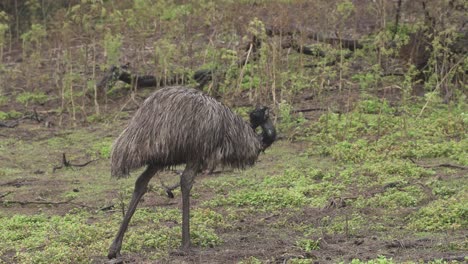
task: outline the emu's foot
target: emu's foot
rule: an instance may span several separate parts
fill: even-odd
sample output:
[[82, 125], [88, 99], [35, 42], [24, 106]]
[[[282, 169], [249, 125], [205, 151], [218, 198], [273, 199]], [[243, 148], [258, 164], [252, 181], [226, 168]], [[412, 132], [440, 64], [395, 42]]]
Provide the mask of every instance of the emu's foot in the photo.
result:
[[182, 248], [182, 247], [178, 249], [170, 252], [170, 255], [175, 256], [186, 256], [193, 255], [199, 252], [199, 251], [195, 249], [190, 247], [191, 248]]
[[[121, 256], [120, 252], [111, 248], [109, 251], [108, 255], [109, 263], [122, 263], [123, 261], [121, 257]], [[121, 262], [118, 262], [119, 261]]]
[[116, 258], [113, 258], [111, 259], [106, 263], [111, 264], [121, 264], [123, 263], [123, 259], [120, 257]]

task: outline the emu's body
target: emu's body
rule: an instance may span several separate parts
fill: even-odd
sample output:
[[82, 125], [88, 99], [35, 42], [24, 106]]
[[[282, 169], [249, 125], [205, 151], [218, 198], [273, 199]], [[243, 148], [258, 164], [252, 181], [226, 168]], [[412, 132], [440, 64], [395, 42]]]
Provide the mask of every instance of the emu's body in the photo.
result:
[[[261, 151], [270, 145], [276, 139], [276, 133], [265, 109], [256, 112], [257, 115], [251, 115], [251, 119], [254, 123], [250, 125], [221, 103], [197, 90], [180, 87], [172, 87], [158, 90], [145, 100], [130, 122], [128, 126], [115, 141], [112, 152], [111, 163], [111, 173], [113, 177], [120, 177], [127, 176], [132, 169], [147, 166], [146, 170], [140, 175], [135, 184], [135, 189], [127, 212], [117, 235], [109, 250], [108, 258], [116, 258], [119, 254], [126, 229], [139, 201], [145, 192], [149, 181], [159, 171], [180, 164], [187, 164], [181, 178], [180, 183], [182, 192], [183, 210], [182, 237], [182, 250], [188, 250], [190, 246], [189, 225], [189, 195], [194, 178], [201, 168], [219, 165], [240, 168], [253, 165]], [[262, 126], [263, 132], [259, 137], [254, 130], [257, 126]]]

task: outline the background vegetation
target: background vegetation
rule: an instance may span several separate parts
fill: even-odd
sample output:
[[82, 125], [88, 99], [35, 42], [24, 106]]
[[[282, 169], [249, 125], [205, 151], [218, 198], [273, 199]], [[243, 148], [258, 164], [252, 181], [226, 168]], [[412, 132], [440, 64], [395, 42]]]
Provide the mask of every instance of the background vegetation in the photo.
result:
[[[301, 263], [325, 262], [386, 263], [427, 261], [437, 263], [466, 260], [468, 217], [467, 168], [468, 164], [467, 59], [468, 33], [466, 22], [467, 2], [454, 0], [378, 1], [235, 0], [199, 1], [175, 0], [68, 1], [44, 0], [5, 0], [0, 3], [0, 236], [0, 262], [32, 263], [103, 262], [106, 250], [118, 226], [133, 186], [133, 179], [110, 183], [108, 164], [111, 143], [142, 100], [155, 89], [172, 82], [201, 89], [222, 101], [243, 116], [256, 104], [270, 105], [281, 139], [262, 156], [257, 166], [244, 172], [225, 171], [220, 175], [200, 177], [194, 188], [193, 239], [203, 253], [185, 257], [168, 255], [180, 242], [180, 216], [178, 200], [167, 199], [157, 180], [134, 217], [122, 250], [129, 262], [154, 261], [178, 262]], [[120, 66], [134, 76], [152, 76], [158, 81], [156, 87], [144, 88], [122, 82], [98, 85], [112, 66]], [[82, 168], [53, 169], [61, 160], [63, 152], [73, 161], [97, 160]], [[211, 79], [202, 86], [192, 76], [201, 70]], [[165, 181], [176, 181], [170, 171], [160, 177]]]

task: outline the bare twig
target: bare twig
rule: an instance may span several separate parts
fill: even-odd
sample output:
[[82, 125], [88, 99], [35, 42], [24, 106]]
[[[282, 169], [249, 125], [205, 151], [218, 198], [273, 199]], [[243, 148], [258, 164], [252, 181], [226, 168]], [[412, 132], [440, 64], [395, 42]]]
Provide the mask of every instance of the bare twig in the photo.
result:
[[0, 121], [0, 127], [12, 128], [16, 128], [14, 127], [18, 126], [19, 122], [16, 120], [17, 121], [7, 122]]
[[58, 205], [67, 204], [76, 205], [82, 207], [90, 208], [89, 206], [79, 203], [72, 202], [73, 199], [69, 199], [71, 200], [61, 201], [56, 202], [54, 201], [30, 201], [6, 200], [5, 201], [1, 200], [0, 199], [0, 203], [13, 204], [17, 204], [24, 205], [33, 204], [52, 205]]
[[69, 162], [66, 158], [66, 154], [64, 152], [62, 155], [62, 164], [58, 166], [54, 166], [53, 171], [54, 172], [59, 169], [61, 169], [65, 167], [84, 167], [88, 165], [92, 162], [99, 160], [97, 159], [88, 161], [82, 164], [73, 164]]
[[291, 111], [294, 113], [302, 113], [316, 111], [328, 111], [328, 109], [322, 108], [308, 108], [304, 109], [299, 109]]
[[180, 186], [180, 182], [178, 182], [175, 184], [169, 186], [165, 185], [165, 184], [162, 180], [161, 178], [160, 181], [160, 182], [168, 197], [172, 199], [173, 197], [174, 199], [174, 195], [172, 191], [179, 187]]
[[461, 170], [468, 170], [468, 167], [454, 164], [449, 163], [445, 163], [430, 165], [420, 164], [416, 162], [416, 161], [411, 158], [408, 158], [411, 162], [421, 167], [426, 168], [444, 167], [460, 169]]
[[441, 260], [445, 262], [451, 262], [456, 261], [461, 263], [465, 261], [468, 259], [468, 255], [460, 255], [458, 256], [449, 256], [440, 258], [432, 259], [426, 259], [428, 260], [424, 262], [431, 262], [437, 260], [437, 261]]

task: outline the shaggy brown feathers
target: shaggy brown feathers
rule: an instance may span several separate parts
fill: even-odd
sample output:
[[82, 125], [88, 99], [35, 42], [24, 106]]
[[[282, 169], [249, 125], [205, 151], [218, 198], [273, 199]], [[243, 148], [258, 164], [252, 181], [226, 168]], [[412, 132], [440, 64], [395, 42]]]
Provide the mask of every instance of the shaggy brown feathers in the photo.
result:
[[127, 127], [116, 140], [113, 146], [111, 158], [111, 176], [116, 177], [127, 176], [131, 170], [150, 164], [162, 168], [190, 162], [209, 167], [216, 165], [229, 166], [236, 168], [241, 168], [251, 165], [256, 161], [261, 149], [261, 142], [249, 124], [221, 103], [197, 90], [180, 87], [171, 87], [158, 90], [145, 100], [141, 107], [137, 111]]

